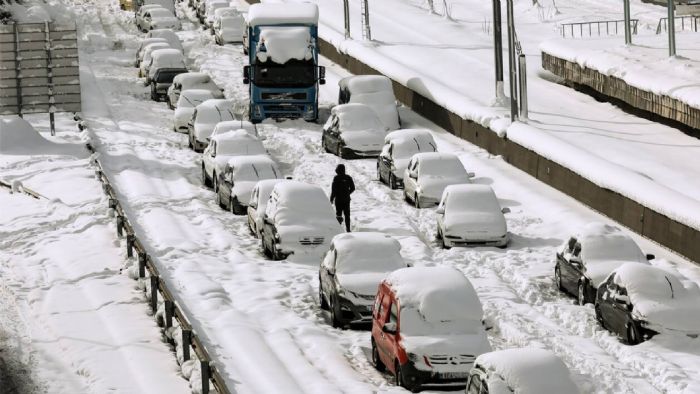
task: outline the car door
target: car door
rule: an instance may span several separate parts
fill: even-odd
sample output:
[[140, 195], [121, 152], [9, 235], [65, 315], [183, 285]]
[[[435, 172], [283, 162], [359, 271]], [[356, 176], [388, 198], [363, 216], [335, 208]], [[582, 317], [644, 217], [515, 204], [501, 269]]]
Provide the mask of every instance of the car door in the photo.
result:
[[259, 196], [259, 187], [256, 186], [251, 193], [251, 198], [247, 210], [247, 218], [249, 226], [252, 232], [255, 233], [258, 231], [256, 227], [256, 223], [255, 219], [258, 205], [259, 201], [258, 202]]
[[389, 172], [391, 167], [390, 164], [390, 160], [391, 145], [385, 145], [382, 150], [378, 158], [378, 169], [380, 180], [383, 179], [387, 181], [389, 180]]
[[440, 202], [436, 210], [436, 217], [437, 223], [439, 228], [444, 229], [444, 219], [446, 214], [445, 207], [450, 195], [449, 191], [445, 193], [444, 193]]
[[222, 200], [221, 200], [224, 205], [229, 204], [231, 196], [231, 192], [233, 187], [233, 181], [235, 174], [235, 169], [227, 165], [224, 170], [222, 174], [217, 174], [219, 191]]
[[389, 370], [393, 371], [393, 363], [394, 357], [391, 351], [391, 347], [387, 333], [383, 332], [382, 327], [389, 321], [389, 309], [391, 305], [391, 296], [389, 293], [385, 293], [381, 299], [375, 304], [379, 304], [379, 308], [376, 312], [377, 314], [375, 318], [378, 323], [378, 334], [375, 341], [381, 361]]
[[612, 331], [617, 332], [615, 328], [616, 311], [615, 310], [613, 298], [617, 291], [617, 286], [614, 282], [614, 275], [610, 275], [608, 278], [598, 290], [599, 294], [597, 295], [599, 312], [606, 327]]
[[417, 180], [417, 174], [418, 160], [412, 158], [409, 163], [407, 168], [408, 176], [404, 177], [404, 188], [405, 194], [412, 198], [417, 186], [416, 182]]
[[327, 300], [329, 304], [332, 297], [336, 292], [334, 276], [335, 274], [335, 265], [337, 253], [332, 243], [330, 249], [326, 254], [322, 262], [321, 277], [321, 284], [323, 293]]
[[214, 165], [213, 161], [216, 156], [216, 142], [214, 139], [205, 149], [203, 153], [203, 162], [205, 170], [207, 174], [210, 178], [213, 178], [213, 173]]
[[329, 138], [330, 136], [329, 142], [331, 142], [331, 146], [333, 151], [335, 151], [339, 148], [340, 142], [339, 118], [336, 117], [334, 121], [329, 129]]
[[626, 289], [618, 285], [615, 292], [610, 298], [611, 312], [611, 327], [615, 332], [624, 337], [626, 334], [627, 323], [630, 319], [630, 313], [628, 307], [628, 303], [623, 300], [628, 298]]
[[583, 265], [581, 258], [581, 244], [577, 241], [575, 241], [571, 249], [567, 250], [564, 254], [564, 264], [560, 264], [563, 285], [567, 291], [573, 294], [577, 294], [578, 288], [578, 282], [582, 275]]

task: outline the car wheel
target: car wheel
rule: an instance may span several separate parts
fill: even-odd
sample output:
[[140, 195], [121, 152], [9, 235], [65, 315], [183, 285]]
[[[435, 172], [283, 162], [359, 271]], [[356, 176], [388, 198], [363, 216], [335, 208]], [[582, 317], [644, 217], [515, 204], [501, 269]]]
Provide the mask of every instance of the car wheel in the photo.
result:
[[602, 315], [601, 310], [600, 312], [600, 307], [597, 303], [594, 308], [595, 312], [595, 315], [596, 319], [604, 329], [606, 328]]
[[401, 367], [397, 361], [395, 365], [395, 382], [397, 386], [402, 387], [406, 389], [411, 392], [417, 392], [417, 388], [406, 381], [403, 374]]
[[420, 209], [422, 208], [420, 204], [419, 198], [417, 193], [415, 194], [414, 195], [414, 202], [415, 208]]
[[587, 300], [586, 301], [585, 292], [585, 283], [583, 280], [579, 282], [578, 286], [577, 297], [577, 301], [579, 305], [585, 305]]
[[253, 228], [251, 223], [249, 219], [248, 224], [248, 226], [250, 233], [253, 237], [257, 238], [257, 235]]
[[190, 135], [188, 135], [188, 147], [193, 150], [194, 150], [194, 148], [192, 140], [192, 136]]
[[340, 143], [338, 143], [336, 149], [336, 156], [337, 156], [344, 159], [345, 157], [343, 155], [343, 151], [342, 147]]
[[389, 176], [389, 185], [392, 190], [396, 190], [398, 187], [396, 177], [392, 171]]
[[639, 335], [639, 331], [637, 326], [635, 322], [634, 321], [630, 321], [627, 325], [627, 341], [629, 345], [636, 345], [642, 342], [641, 336]]
[[321, 281], [319, 278], [319, 300], [320, 308], [323, 310], [328, 310], [329, 307], [327, 302], [325, 298], [324, 297], [322, 289]]
[[410, 199], [408, 195], [405, 190], [404, 188], [404, 198], [405, 202], [410, 203], [411, 203]]
[[372, 351], [371, 355], [372, 359], [372, 362], [375, 368], [376, 369], [380, 372], [384, 372], [386, 368], [382, 361], [381, 360], [378, 353], [378, 349], [374, 340], [372, 340], [371, 343], [372, 347]]
[[166, 99], [168, 107], [170, 110], [174, 110], [175, 108], [172, 103], [170, 99], [168, 98]]
[[383, 181], [381, 173], [379, 164], [377, 164], [377, 178], [379, 182], [383, 183], [385, 181]]
[[243, 215], [244, 213], [243, 207], [238, 201], [236, 197], [231, 197], [230, 202], [230, 208], [231, 212], [235, 215]]
[[564, 289], [563, 288], [561, 280], [561, 274], [559, 266], [557, 265], [555, 268], [555, 273], [554, 277], [555, 283], [557, 287], [560, 291]]
[[336, 304], [335, 298], [331, 298], [331, 301], [329, 306], [330, 308], [331, 323], [332, 327], [337, 328], [342, 328], [342, 324], [338, 317], [338, 313], [341, 312], [337, 309], [340, 307]]
[[156, 87], [154, 83], [151, 83], [151, 99], [156, 102], [160, 100], [158, 100], [158, 96], [156, 91]]
[[212, 183], [208, 176], [207, 175], [204, 166], [202, 166], [202, 182], [205, 187], [212, 187]]
[[263, 251], [263, 255], [266, 257], [271, 259], [271, 257], [272, 257], [266, 244], [264, 235], [261, 234], [260, 241], [261, 239], [261, 244]]

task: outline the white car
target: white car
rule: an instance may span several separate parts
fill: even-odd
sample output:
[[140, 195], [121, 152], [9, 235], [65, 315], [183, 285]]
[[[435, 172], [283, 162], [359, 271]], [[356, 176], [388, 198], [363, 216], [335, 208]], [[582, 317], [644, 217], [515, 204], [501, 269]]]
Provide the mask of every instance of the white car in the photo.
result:
[[144, 54], [144, 50], [148, 45], [156, 43], [168, 44], [169, 47], [170, 45], [166, 39], [157, 37], [146, 38], [146, 39], [142, 40], [136, 52], [135, 67], [139, 67], [143, 58]]
[[474, 175], [466, 170], [459, 159], [455, 154], [435, 152], [431, 153], [417, 153], [410, 159], [403, 176], [404, 196], [406, 200], [413, 203], [417, 209], [438, 204], [446, 186], [454, 184], [468, 184]]
[[222, 171], [224, 167], [231, 157], [237, 156], [254, 155], [266, 155], [267, 153], [261, 141], [244, 130], [235, 130], [223, 134], [219, 134], [212, 137], [202, 156], [202, 178], [204, 186], [210, 186], [217, 190], [213, 182]]
[[200, 72], [190, 72], [178, 75], [173, 81], [172, 85], [168, 90], [168, 103], [172, 110], [178, 101], [179, 95], [182, 90], [193, 89], [202, 89], [209, 90], [215, 98], [220, 99], [224, 98], [223, 91], [211, 78], [209, 74]]
[[215, 20], [212, 26], [215, 37], [215, 42], [220, 45], [223, 45], [233, 43], [243, 43], [243, 35], [246, 29], [245, 18], [240, 14], [238, 15], [226, 15]]
[[322, 137], [322, 148], [327, 152], [332, 152], [342, 158], [377, 157], [381, 149], [386, 133], [382, 123], [370, 107], [363, 104], [344, 104], [333, 107], [331, 115], [323, 128]]
[[385, 76], [377, 75], [359, 75], [344, 78], [339, 81], [339, 104], [352, 103], [361, 103], [370, 106], [376, 113], [388, 131], [396, 130], [400, 128], [400, 121], [397, 106], [397, 102], [393, 92], [393, 88], [391, 80]]
[[598, 287], [595, 305], [596, 317], [603, 327], [625, 339], [628, 344], [635, 345], [657, 334], [665, 334], [685, 336], [696, 338], [700, 335], [700, 290], [695, 282], [679, 280], [680, 273], [649, 265], [634, 263], [625, 263], [613, 271], [607, 279]]
[[254, 156], [235, 156], [230, 158], [223, 171], [218, 177], [215, 184], [217, 201], [222, 208], [229, 210], [236, 215], [241, 215], [245, 214], [249, 204], [252, 190], [259, 181], [269, 179], [282, 179], [282, 174], [274, 161], [268, 155], [258, 155]]
[[280, 182], [286, 181], [286, 179], [269, 179], [257, 182], [252, 191], [247, 211], [247, 219], [250, 232], [256, 238], [260, 238], [260, 231], [263, 225], [263, 218], [271, 192], [276, 184]]
[[[167, 69], [180, 70], [179, 73], [187, 73], [187, 69], [184, 56], [179, 50], [172, 48], [165, 48], [161, 49], [157, 49], [152, 51], [150, 55], [151, 59], [147, 67], [146, 66], [147, 73], [145, 74], [146, 80], [146, 85], [150, 84], [157, 71], [163, 69]], [[162, 95], [166, 97], [167, 90], [172, 83], [172, 78], [168, 85], [162, 91]]]
[[379, 181], [388, 184], [392, 190], [403, 187], [403, 175], [412, 156], [417, 153], [430, 152], [437, 152], [437, 146], [430, 132], [425, 129], [401, 129], [389, 133], [385, 138], [383, 147], [377, 162], [377, 174]]
[[272, 259], [277, 260], [286, 259], [290, 254], [319, 256], [326, 251], [332, 238], [343, 231], [336, 219], [334, 210], [328, 197], [320, 186], [290, 180], [275, 185], [269, 199], [263, 219], [263, 226], [260, 232], [261, 243], [264, 253]]
[[172, 29], [163, 28], [161, 29], [156, 29], [149, 31], [146, 35], [146, 39], [153, 38], [160, 38], [166, 40], [171, 47], [179, 50], [184, 53], [184, 50], [181, 42], [179, 38], [176, 34]]
[[477, 393], [505, 394], [509, 393], [530, 394], [559, 393], [576, 394], [580, 392], [571, 377], [569, 370], [562, 360], [550, 351], [536, 348], [513, 348], [481, 354], [476, 360], [469, 374], [466, 390], [467, 394]]
[[443, 192], [441, 201], [436, 211], [437, 215], [437, 237], [441, 241], [443, 248], [449, 248], [455, 246], [464, 246], [476, 244], [489, 246], [506, 247], [509, 241], [509, 237], [504, 214], [511, 211], [507, 208], [501, 208], [497, 198], [491, 187], [487, 185], [470, 184], [448, 185]]
[[387, 234], [376, 232], [354, 232], [336, 235], [331, 242], [330, 249], [322, 259], [319, 271], [319, 300], [321, 308], [329, 310], [333, 327], [342, 327], [346, 325], [369, 324], [372, 320], [372, 307], [379, 284], [389, 273], [395, 270], [409, 266], [400, 254], [401, 246], [397, 240]]
[[215, 18], [215, 11], [219, 9], [230, 8], [228, 0], [216, 0], [212, 1], [208, 1], [206, 4], [205, 9], [204, 25], [210, 29], [212, 28]]
[[141, 6], [156, 6], [164, 8], [168, 10], [174, 15], [176, 15], [175, 4], [173, 0], [140, 0], [140, 1], [143, 5]]
[[137, 25], [140, 30], [144, 32], [155, 29], [161, 29], [163, 28], [177, 30], [181, 30], [181, 22], [174, 16], [172, 12], [162, 7], [157, 8], [152, 8], [147, 10], [141, 14], [141, 18], [137, 18]]
[[174, 125], [173, 127], [174, 131], [185, 133], [188, 131], [188, 123], [191, 119], [196, 106], [207, 100], [214, 98], [211, 92], [212, 91], [200, 89], [189, 89], [182, 91], [177, 102], [174, 113]]
[[212, 133], [211, 137], [221, 134], [237, 130], [244, 130], [253, 136], [261, 140], [265, 140], [258, 133], [256, 125], [249, 121], [245, 120], [234, 120], [228, 121], [220, 122], [216, 125]]
[[148, 74], [148, 68], [150, 65], [153, 51], [161, 49], [168, 49], [172, 47], [166, 42], [157, 42], [146, 45], [141, 52], [141, 57], [139, 67], [139, 77], [146, 77]]
[[211, 99], [202, 103], [197, 106], [188, 125], [189, 147], [196, 152], [203, 152], [207, 145], [215, 126], [220, 122], [232, 120], [236, 120], [235, 110], [236, 100], [220, 99]]

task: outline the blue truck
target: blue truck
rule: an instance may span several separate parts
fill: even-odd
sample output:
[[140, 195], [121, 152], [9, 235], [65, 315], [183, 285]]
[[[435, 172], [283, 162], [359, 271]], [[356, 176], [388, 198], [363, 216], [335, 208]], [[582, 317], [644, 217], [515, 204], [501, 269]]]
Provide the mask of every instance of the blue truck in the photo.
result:
[[249, 64], [243, 67], [243, 83], [249, 85], [249, 115], [252, 122], [257, 123], [267, 118], [301, 118], [307, 121], [316, 121], [318, 117], [318, 99], [319, 85], [325, 83], [325, 68], [318, 65], [318, 8], [315, 4], [305, 3], [265, 3], [252, 5], [248, 11], [246, 37], [244, 41], [245, 50], [248, 54]]

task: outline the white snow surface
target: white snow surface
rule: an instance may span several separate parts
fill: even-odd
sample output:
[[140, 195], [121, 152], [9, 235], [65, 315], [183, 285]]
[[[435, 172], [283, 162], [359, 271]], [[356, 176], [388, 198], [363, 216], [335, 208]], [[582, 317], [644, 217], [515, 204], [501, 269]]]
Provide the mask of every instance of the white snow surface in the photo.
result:
[[315, 4], [307, 3], [296, 4], [292, 6], [283, 4], [271, 3], [266, 3], [262, 4], [255, 4], [250, 7], [247, 14], [247, 23], [250, 27], [265, 25], [293, 24], [314, 25], [318, 25], [319, 12], [318, 8]]
[[384, 273], [392, 271], [396, 269], [407, 267], [400, 253], [401, 245], [397, 240], [386, 234], [375, 232], [356, 232], [336, 235], [332, 241], [337, 254], [336, 267], [337, 274], [348, 274], [371, 273], [380, 272]]
[[[256, 51], [257, 59], [262, 62], [266, 62], [269, 58], [272, 62], [279, 64], [284, 64], [290, 60], [294, 59], [299, 60], [310, 60], [313, 56], [313, 45], [308, 27], [270, 26], [260, 27], [260, 38], [258, 42], [258, 47]], [[264, 44], [265, 50], [261, 50]]]
[[507, 234], [507, 224], [495, 194], [490, 186], [477, 184], [459, 184], [447, 186], [444, 190], [440, 205], [444, 207], [444, 235], [458, 236], [468, 240], [485, 240], [503, 236]]

